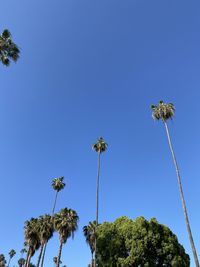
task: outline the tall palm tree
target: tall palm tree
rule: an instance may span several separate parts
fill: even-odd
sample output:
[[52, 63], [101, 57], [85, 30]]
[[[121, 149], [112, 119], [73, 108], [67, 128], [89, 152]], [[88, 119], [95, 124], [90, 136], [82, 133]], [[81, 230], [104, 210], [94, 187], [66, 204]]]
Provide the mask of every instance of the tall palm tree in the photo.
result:
[[95, 243], [96, 227], [96, 221], [92, 221], [94, 222], [89, 222], [89, 224], [88, 225], [83, 227], [83, 232], [86, 239], [86, 241], [88, 244], [90, 248], [91, 252], [92, 259], [91, 260], [91, 266], [94, 266], [94, 259]]
[[[101, 153], [106, 151], [108, 146], [107, 144], [102, 137], [100, 137], [95, 144], [92, 145], [93, 150], [95, 150], [98, 154], [98, 164], [97, 173], [96, 190], [96, 227], [98, 227], [99, 208], [99, 189], [100, 171], [100, 159]], [[95, 236], [95, 252], [94, 263], [94, 267], [96, 267], [97, 249], [97, 239]]]
[[53, 189], [57, 192], [56, 193], [53, 207], [52, 214], [54, 214], [57, 200], [57, 196], [59, 192], [63, 189], [64, 189], [65, 185], [64, 181], [63, 183], [64, 178], [63, 176], [58, 178], [53, 179], [52, 184]]
[[162, 101], [160, 101], [158, 105], [153, 105], [151, 106], [152, 112], [152, 117], [157, 120], [161, 120], [164, 124], [167, 135], [167, 137], [172, 156], [175, 168], [178, 181], [179, 188], [182, 204], [185, 220], [188, 233], [191, 246], [193, 253], [195, 263], [196, 267], [199, 267], [199, 263], [196, 251], [195, 245], [193, 239], [190, 225], [184, 197], [181, 180], [179, 169], [174, 150], [172, 144], [170, 135], [168, 127], [167, 120], [173, 118], [175, 112], [175, 108], [173, 104], [171, 103], [167, 104]]
[[58, 254], [56, 267], [59, 267], [60, 262], [61, 258], [62, 247], [66, 242], [68, 238], [72, 236], [73, 239], [74, 235], [74, 232], [77, 230], [78, 226], [78, 218], [77, 212], [71, 209], [65, 208], [60, 211], [60, 212], [55, 214], [54, 217], [54, 226], [55, 230], [59, 233], [59, 237], [60, 243], [59, 250]]
[[8, 266], [9, 267], [11, 259], [13, 258], [16, 253], [17, 252], [13, 249], [11, 249], [9, 253], [9, 257]]
[[40, 244], [41, 244], [40, 251], [37, 264], [37, 267], [39, 267], [41, 259], [41, 258], [43, 251], [45, 245], [53, 235], [54, 229], [53, 225], [52, 216], [48, 215], [42, 215], [44, 216], [40, 216], [38, 220], [38, 232]]
[[[53, 188], [56, 192], [55, 198], [52, 211], [52, 216], [54, 215], [57, 199], [58, 194], [63, 188], [64, 190], [65, 184], [63, 181], [64, 180], [64, 176], [61, 177], [57, 178], [55, 178], [52, 180], [52, 184], [51, 184]], [[47, 243], [45, 243], [43, 251], [41, 266], [42, 267], [43, 267], [45, 254], [47, 245]]]
[[28, 248], [27, 256], [26, 260], [25, 267], [29, 267], [30, 262], [31, 258], [35, 253], [35, 251], [39, 249], [40, 245], [40, 241], [38, 233], [38, 219], [36, 218], [31, 218], [30, 220], [25, 222], [24, 230], [25, 240], [26, 243]]
[[10, 60], [12, 60], [15, 62], [17, 61], [19, 57], [20, 51], [17, 45], [12, 41], [11, 34], [9, 31], [10, 30], [5, 29], [0, 36], [0, 61], [1, 61], [3, 65], [7, 66], [10, 64]]

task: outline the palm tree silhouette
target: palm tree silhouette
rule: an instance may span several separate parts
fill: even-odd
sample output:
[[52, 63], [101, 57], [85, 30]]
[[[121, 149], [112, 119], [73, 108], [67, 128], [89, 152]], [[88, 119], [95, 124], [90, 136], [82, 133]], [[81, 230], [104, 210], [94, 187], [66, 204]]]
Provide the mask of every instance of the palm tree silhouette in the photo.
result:
[[184, 197], [181, 180], [180, 173], [179, 169], [174, 150], [172, 144], [170, 135], [168, 127], [167, 120], [173, 118], [175, 112], [175, 108], [173, 104], [171, 103], [167, 104], [162, 101], [160, 101], [158, 105], [151, 105], [153, 119], [157, 120], [161, 120], [164, 124], [167, 135], [167, 137], [172, 156], [176, 172], [179, 188], [182, 204], [185, 220], [188, 233], [191, 246], [193, 253], [195, 263], [196, 267], [199, 267], [199, 263], [196, 251], [195, 245], [193, 239], [190, 225]]
[[[55, 209], [56, 206], [58, 193], [63, 189], [64, 189], [65, 185], [64, 181], [63, 183], [64, 177], [63, 175], [62, 177], [56, 178], [55, 177], [52, 181], [52, 187], [56, 192], [55, 198], [52, 211], [52, 216], [54, 215]], [[47, 244], [48, 243], [45, 243], [43, 251], [41, 266], [42, 267], [43, 267], [45, 255]]]
[[94, 264], [94, 259], [95, 243], [96, 227], [96, 221], [92, 221], [94, 222], [89, 222], [89, 224], [88, 225], [83, 227], [83, 232], [86, 239], [86, 241], [88, 244], [90, 248], [91, 252], [91, 266], [95, 265]]
[[40, 216], [38, 222], [38, 232], [40, 243], [41, 244], [40, 251], [37, 264], [36, 266], [39, 267], [40, 262], [44, 247], [52, 236], [53, 236], [54, 229], [52, 220], [52, 216], [48, 215], [42, 215], [44, 216]]
[[20, 51], [17, 45], [12, 41], [11, 34], [9, 31], [10, 30], [5, 29], [0, 36], [0, 60], [4, 66], [9, 66], [11, 60], [13, 60], [15, 62], [17, 61], [19, 57]]
[[[100, 137], [95, 144], [92, 145], [93, 150], [95, 150], [98, 154], [98, 162], [97, 173], [96, 190], [96, 227], [98, 227], [99, 209], [99, 189], [100, 171], [100, 159], [101, 153], [106, 151], [108, 146], [107, 144], [102, 137]], [[96, 267], [97, 249], [97, 239], [95, 234], [95, 248], [94, 267]]]
[[29, 219], [31, 220], [25, 222], [24, 231], [25, 237], [25, 241], [27, 245], [28, 249], [27, 256], [26, 260], [25, 267], [29, 267], [30, 262], [31, 258], [35, 253], [35, 251], [39, 249], [40, 245], [40, 242], [38, 232], [38, 219], [34, 218]]
[[66, 242], [69, 237], [74, 236], [74, 232], [77, 230], [78, 226], [78, 218], [77, 212], [71, 209], [65, 208], [60, 211], [60, 212], [55, 214], [54, 217], [54, 226], [55, 230], [59, 233], [59, 237], [60, 243], [59, 250], [57, 258], [57, 262], [56, 267], [59, 267], [61, 258], [62, 247]]

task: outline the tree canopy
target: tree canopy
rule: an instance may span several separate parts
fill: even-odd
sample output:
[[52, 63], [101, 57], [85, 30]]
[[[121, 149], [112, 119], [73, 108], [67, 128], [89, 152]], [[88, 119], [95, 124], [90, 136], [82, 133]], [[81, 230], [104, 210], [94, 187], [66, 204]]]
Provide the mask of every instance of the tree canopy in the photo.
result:
[[139, 217], [135, 220], [132, 220], [126, 217], [120, 217], [115, 222], [111, 223], [106, 222], [98, 226], [97, 233], [97, 248], [98, 254], [97, 261], [99, 267], [151, 267], [159, 266], [160, 267], [189, 267], [190, 263], [189, 257], [186, 253], [182, 245], [180, 245], [176, 236], [169, 228], [164, 225], [158, 223], [154, 217], [148, 221], [143, 217]]

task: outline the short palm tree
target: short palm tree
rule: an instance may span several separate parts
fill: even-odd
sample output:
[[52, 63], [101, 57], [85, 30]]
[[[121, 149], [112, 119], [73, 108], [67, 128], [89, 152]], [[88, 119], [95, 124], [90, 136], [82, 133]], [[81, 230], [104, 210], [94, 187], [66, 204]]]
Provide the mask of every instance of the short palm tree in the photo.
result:
[[177, 176], [179, 188], [182, 204], [185, 220], [188, 233], [190, 242], [192, 249], [194, 257], [194, 259], [196, 267], [199, 267], [199, 263], [196, 251], [195, 245], [193, 239], [187, 211], [183, 192], [180, 174], [179, 169], [174, 150], [172, 144], [170, 135], [167, 122], [168, 119], [172, 119], [174, 115], [175, 109], [174, 105], [171, 103], [167, 104], [162, 101], [160, 101], [158, 105], [153, 105], [151, 106], [152, 112], [152, 117], [157, 120], [161, 120], [164, 124], [167, 135], [168, 141], [172, 156]]
[[[97, 173], [96, 190], [96, 226], [98, 226], [99, 210], [99, 189], [100, 171], [100, 159], [101, 153], [106, 151], [107, 149], [107, 144], [102, 137], [100, 137], [95, 144], [92, 145], [93, 150], [95, 150], [98, 154], [98, 164]], [[94, 267], [96, 267], [97, 249], [97, 240], [95, 236], [95, 252], [94, 263]]]
[[29, 267], [30, 262], [31, 258], [35, 253], [35, 251], [39, 249], [40, 245], [40, 241], [38, 233], [38, 219], [34, 218], [29, 219], [31, 220], [25, 222], [24, 230], [25, 240], [26, 243], [28, 248], [27, 256], [26, 260], [25, 267]]
[[6, 260], [4, 254], [0, 254], [0, 267], [6, 267]]
[[13, 249], [11, 249], [9, 253], [9, 257], [8, 266], [9, 267], [11, 259], [13, 258], [16, 253], [17, 252]]
[[56, 193], [53, 207], [52, 214], [54, 214], [57, 200], [57, 196], [59, 192], [63, 189], [64, 189], [65, 185], [64, 181], [63, 183], [64, 178], [63, 176], [58, 178], [53, 179], [52, 184], [53, 189], [57, 192]]
[[42, 215], [44, 216], [40, 216], [38, 220], [38, 232], [40, 244], [41, 244], [40, 251], [37, 264], [36, 266], [39, 267], [43, 251], [45, 245], [53, 235], [54, 229], [52, 219], [53, 218], [49, 215]]
[[21, 258], [23, 258], [24, 253], [28, 253], [27, 252], [26, 248], [22, 248], [24, 249], [21, 249], [20, 254], [21, 252]]
[[89, 224], [88, 225], [83, 227], [83, 232], [86, 239], [86, 241], [88, 244], [90, 248], [91, 252], [92, 259], [91, 260], [91, 266], [95, 265], [94, 264], [94, 258], [95, 244], [96, 228], [96, 221], [92, 221], [94, 222], [89, 222]]
[[23, 267], [25, 263], [25, 260], [22, 256], [18, 261], [18, 263], [19, 267]]
[[17, 61], [19, 57], [20, 51], [16, 44], [12, 41], [11, 34], [7, 29], [5, 29], [0, 36], [0, 61], [1, 61], [3, 65], [7, 66], [10, 64], [10, 60], [12, 60], [15, 62]]
[[60, 212], [55, 214], [54, 217], [54, 226], [55, 230], [59, 233], [59, 237], [60, 243], [59, 250], [58, 254], [56, 267], [59, 267], [61, 258], [62, 247], [66, 242], [69, 237], [74, 237], [74, 232], [77, 230], [78, 226], [78, 218], [77, 212], [71, 209], [65, 208], [60, 211]]
[[[57, 265], [57, 257], [55, 257], [57, 256], [53, 257], [53, 261], [55, 264], [56, 267]], [[60, 264], [62, 264], [62, 261], [60, 261]]]

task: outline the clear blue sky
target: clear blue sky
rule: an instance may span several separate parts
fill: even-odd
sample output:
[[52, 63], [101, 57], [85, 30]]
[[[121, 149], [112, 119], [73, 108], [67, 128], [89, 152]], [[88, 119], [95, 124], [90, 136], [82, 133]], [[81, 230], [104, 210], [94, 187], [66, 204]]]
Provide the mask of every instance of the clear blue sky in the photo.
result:
[[[200, 193], [199, 165], [200, 159], [200, 126], [199, 119], [200, 79], [200, 2], [196, 0], [187, 1], [183, 0], [65, 0], [50, 1], [26, 0], [11, 0], [1, 2], [0, 32], [6, 27], [11, 31], [13, 38], [21, 49], [21, 57], [17, 64], [7, 68], [0, 66], [0, 169], [1, 184], [0, 205], [1, 214], [0, 235], [0, 253], [7, 253], [12, 248], [19, 252], [23, 244], [23, 231], [24, 221], [51, 211], [53, 203], [54, 193], [50, 186], [52, 178], [64, 175], [67, 183], [66, 189], [59, 194], [57, 210], [66, 206], [76, 210], [80, 217], [79, 229], [73, 241], [69, 241], [64, 248], [62, 260], [69, 267], [86, 267], [90, 260], [90, 250], [85, 243], [81, 228], [95, 217], [95, 191], [97, 156], [90, 148], [99, 136], [103, 136], [109, 145], [107, 153], [103, 154], [100, 191], [100, 221], [112, 221], [123, 214], [133, 218], [141, 215], [148, 219], [154, 217], [171, 228], [188, 253], [192, 256], [184, 220], [175, 173], [162, 123], [154, 122], [151, 117], [150, 104], [156, 103], [161, 99], [174, 103], [177, 109], [175, 119], [170, 125], [170, 129], [182, 176], [183, 185], [198, 254], [200, 254], [199, 214]], [[46, 267], [53, 266], [52, 258], [57, 255], [58, 241], [55, 237], [48, 245]]]

